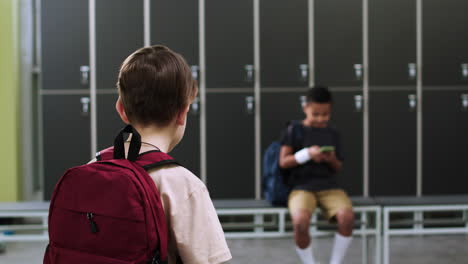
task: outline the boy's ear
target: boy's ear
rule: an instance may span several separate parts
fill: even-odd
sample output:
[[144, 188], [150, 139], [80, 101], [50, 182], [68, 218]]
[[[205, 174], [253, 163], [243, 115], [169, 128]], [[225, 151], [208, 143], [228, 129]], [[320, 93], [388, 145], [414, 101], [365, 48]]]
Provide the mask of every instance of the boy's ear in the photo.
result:
[[125, 124], [129, 124], [130, 123], [127, 116], [125, 111], [124, 106], [121, 100], [121, 99], [120, 95], [117, 101], [115, 106], [118, 113], [120, 117]]
[[177, 116], [176, 120], [176, 124], [178, 125], [185, 125], [186, 120], [188, 113], [188, 112], [190, 109], [190, 105], [187, 105], [182, 111], [181, 110]]

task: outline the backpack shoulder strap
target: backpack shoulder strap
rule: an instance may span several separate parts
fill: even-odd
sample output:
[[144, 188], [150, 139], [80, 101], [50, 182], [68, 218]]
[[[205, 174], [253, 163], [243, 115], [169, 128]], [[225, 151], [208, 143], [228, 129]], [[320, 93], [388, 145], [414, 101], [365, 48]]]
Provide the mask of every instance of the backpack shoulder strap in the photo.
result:
[[287, 123], [287, 131], [288, 135], [292, 137], [295, 149], [299, 149], [302, 148], [303, 132], [302, 126], [302, 122], [299, 120], [292, 120]]
[[[145, 152], [140, 154], [135, 162], [137, 164], [144, 168], [147, 171], [164, 165], [171, 164], [176, 164], [181, 166], [176, 160], [169, 155], [163, 152], [156, 150]], [[96, 160], [98, 161], [109, 160], [113, 159], [114, 148], [110, 147], [101, 151], [96, 154]]]

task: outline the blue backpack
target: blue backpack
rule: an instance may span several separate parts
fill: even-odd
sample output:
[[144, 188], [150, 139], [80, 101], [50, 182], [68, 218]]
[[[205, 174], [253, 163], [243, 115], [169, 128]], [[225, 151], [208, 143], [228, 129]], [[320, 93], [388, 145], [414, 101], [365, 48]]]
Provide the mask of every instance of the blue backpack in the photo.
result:
[[[290, 170], [281, 169], [279, 166], [279, 158], [281, 146], [280, 141], [274, 141], [269, 146], [264, 153], [263, 162], [263, 175], [262, 179], [263, 187], [263, 192], [265, 199], [269, 201], [272, 205], [281, 206], [287, 206], [288, 196], [291, 190], [291, 187], [287, 185]], [[302, 132], [300, 128], [300, 121], [291, 121], [288, 126], [286, 132], [294, 136], [293, 141], [295, 142], [301, 142]]]

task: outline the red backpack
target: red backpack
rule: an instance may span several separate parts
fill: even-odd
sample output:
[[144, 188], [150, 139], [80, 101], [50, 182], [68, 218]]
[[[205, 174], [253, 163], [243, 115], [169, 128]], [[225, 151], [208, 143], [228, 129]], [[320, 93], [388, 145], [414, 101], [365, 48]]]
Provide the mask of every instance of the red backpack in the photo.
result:
[[[130, 126], [126, 126], [116, 138], [113, 147], [98, 153], [96, 162], [69, 169], [58, 182], [52, 196], [49, 213], [49, 234], [50, 242], [46, 250], [43, 264], [154, 264], [167, 263], [167, 254], [168, 238], [165, 217], [159, 193], [154, 182], [146, 171], [165, 164], [176, 163], [169, 155], [156, 150], [140, 154], [141, 140], [140, 135]], [[124, 133], [133, 133], [128, 153], [128, 158], [125, 160]]]

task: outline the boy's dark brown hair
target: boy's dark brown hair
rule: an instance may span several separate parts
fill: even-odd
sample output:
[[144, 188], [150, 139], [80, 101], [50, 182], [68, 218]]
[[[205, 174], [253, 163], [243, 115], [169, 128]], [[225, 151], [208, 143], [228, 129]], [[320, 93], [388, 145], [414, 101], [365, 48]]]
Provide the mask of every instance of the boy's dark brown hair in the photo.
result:
[[127, 116], [131, 124], [135, 122], [145, 126], [153, 124], [161, 126], [167, 126], [196, 96], [198, 88], [195, 80], [193, 80], [190, 68], [182, 56], [176, 53], [164, 46], [156, 45], [158, 46], [145, 47], [138, 50], [125, 59], [120, 69], [117, 86]]

